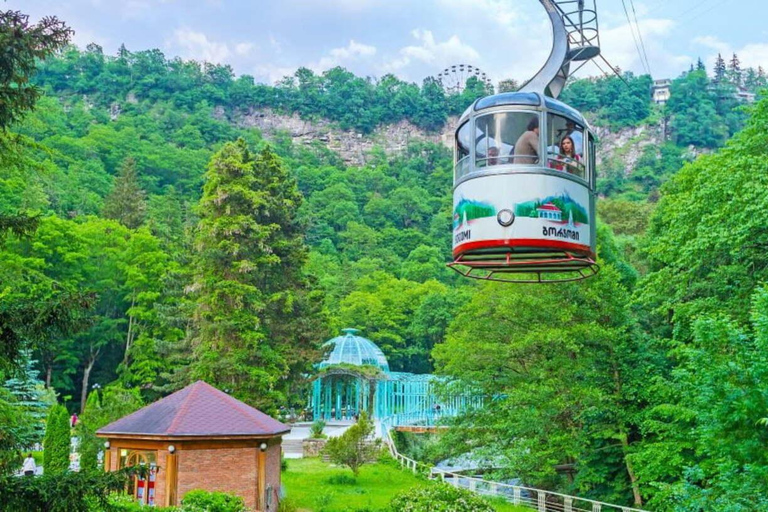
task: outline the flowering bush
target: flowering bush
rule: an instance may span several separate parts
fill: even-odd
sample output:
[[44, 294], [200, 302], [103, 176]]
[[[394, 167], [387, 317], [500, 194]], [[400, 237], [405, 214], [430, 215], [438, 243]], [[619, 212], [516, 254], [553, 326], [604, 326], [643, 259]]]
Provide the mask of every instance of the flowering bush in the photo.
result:
[[390, 503], [390, 511], [395, 512], [494, 512], [494, 508], [482, 498], [468, 491], [456, 488], [446, 484], [440, 484], [404, 492], [395, 496]]

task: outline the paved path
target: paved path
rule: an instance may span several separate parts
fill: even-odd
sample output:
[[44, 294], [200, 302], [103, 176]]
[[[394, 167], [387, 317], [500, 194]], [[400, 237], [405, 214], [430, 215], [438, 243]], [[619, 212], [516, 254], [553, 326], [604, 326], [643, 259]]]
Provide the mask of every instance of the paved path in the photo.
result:
[[[302, 458], [302, 441], [310, 437], [311, 423], [297, 423], [292, 426], [291, 432], [283, 436], [282, 448], [285, 458], [291, 459], [298, 458]], [[353, 422], [335, 422], [327, 424], [324, 430], [325, 434], [330, 437], [337, 437], [347, 430], [352, 423]]]

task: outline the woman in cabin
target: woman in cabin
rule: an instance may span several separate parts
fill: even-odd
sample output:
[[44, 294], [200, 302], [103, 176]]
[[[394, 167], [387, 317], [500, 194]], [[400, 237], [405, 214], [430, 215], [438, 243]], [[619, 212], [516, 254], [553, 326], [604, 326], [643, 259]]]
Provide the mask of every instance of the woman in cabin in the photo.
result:
[[576, 153], [574, 142], [570, 135], [566, 135], [561, 139], [559, 147], [560, 151], [560, 155], [558, 157], [558, 162], [553, 165], [556, 170], [574, 172], [570, 167], [576, 167], [576, 163], [580, 162], [580, 156]]

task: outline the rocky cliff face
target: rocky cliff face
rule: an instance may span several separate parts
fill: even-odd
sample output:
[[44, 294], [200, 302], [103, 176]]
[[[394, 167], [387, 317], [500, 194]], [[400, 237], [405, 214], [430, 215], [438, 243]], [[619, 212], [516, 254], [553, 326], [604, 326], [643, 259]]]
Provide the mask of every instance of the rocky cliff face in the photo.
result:
[[[341, 130], [328, 120], [305, 120], [294, 114], [289, 116], [277, 113], [269, 109], [249, 110], [249, 111], [235, 115], [232, 121], [242, 127], [256, 127], [269, 139], [279, 133], [287, 133], [295, 144], [308, 144], [319, 142], [338, 154], [349, 165], [361, 166], [366, 163], [368, 155], [374, 147], [379, 147], [389, 154], [396, 154], [406, 149], [409, 143], [414, 140], [424, 140], [444, 145], [449, 148], [453, 148], [453, 127], [457, 119], [449, 119], [442, 131], [438, 133], [425, 132], [405, 120], [393, 125], [380, 126], [371, 134], [366, 135], [350, 130]], [[223, 111], [217, 114], [223, 115]]]
[[625, 168], [624, 175], [630, 175], [646, 146], [651, 145], [658, 147], [664, 143], [663, 125], [644, 125], [639, 127], [621, 129], [615, 132], [603, 127], [596, 127], [595, 131], [598, 138], [597, 164], [599, 168], [606, 160], [619, 159]]

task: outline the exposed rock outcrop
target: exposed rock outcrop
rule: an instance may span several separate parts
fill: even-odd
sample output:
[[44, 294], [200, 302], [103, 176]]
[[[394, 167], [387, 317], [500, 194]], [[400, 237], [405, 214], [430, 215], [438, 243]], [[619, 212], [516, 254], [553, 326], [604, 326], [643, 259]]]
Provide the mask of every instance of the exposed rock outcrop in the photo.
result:
[[405, 150], [411, 140], [425, 140], [442, 144], [449, 148], [453, 148], [453, 129], [456, 119], [449, 119], [441, 133], [431, 133], [425, 132], [407, 121], [402, 121], [396, 124], [379, 126], [373, 133], [365, 135], [353, 130], [341, 130], [331, 122], [323, 119], [311, 120], [303, 119], [296, 114], [288, 115], [277, 113], [269, 109], [251, 110], [236, 115], [232, 121], [240, 127], [257, 127], [268, 139], [279, 133], [287, 133], [295, 144], [308, 144], [319, 142], [338, 154], [344, 162], [350, 165], [365, 165], [368, 155], [374, 147], [379, 147], [389, 154], [396, 154]]

